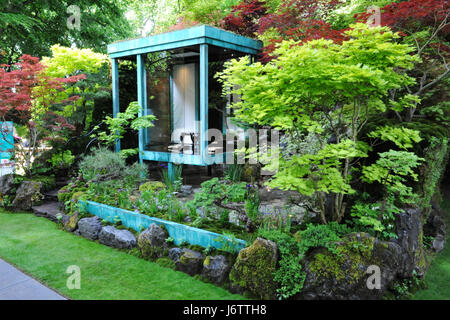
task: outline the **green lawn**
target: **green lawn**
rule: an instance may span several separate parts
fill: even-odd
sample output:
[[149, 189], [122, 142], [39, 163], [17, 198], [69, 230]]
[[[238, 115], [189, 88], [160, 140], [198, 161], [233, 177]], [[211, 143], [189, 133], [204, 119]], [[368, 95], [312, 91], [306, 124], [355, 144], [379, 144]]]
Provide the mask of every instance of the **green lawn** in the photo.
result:
[[425, 279], [429, 289], [419, 291], [414, 295], [414, 299], [419, 300], [450, 300], [450, 227], [450, 199], [447, 193], [447, 198], [445, 198], [441, 206], [442, 211], [446, 214], [447, 231], [446, 246], [437, 256], [432, 262], [430, 268], [425, 276]]
[[[223, 289], [197, 280], [183, 273], [169, 269], [97, 243], [58, 229], [56, 224], [44, 218], [38, 218], [31, 214], [13, 214], [0, 211], [0, 257], [14, 265], [67, 297], [74, 299], [216, 299], [243, 299], [238, 295], [234, 295]], [[69, 290], [66, 286], [66, 282], [69, 275], [65, 273], [69, 265], [78, 265], [81, 270], [81, 289]]]

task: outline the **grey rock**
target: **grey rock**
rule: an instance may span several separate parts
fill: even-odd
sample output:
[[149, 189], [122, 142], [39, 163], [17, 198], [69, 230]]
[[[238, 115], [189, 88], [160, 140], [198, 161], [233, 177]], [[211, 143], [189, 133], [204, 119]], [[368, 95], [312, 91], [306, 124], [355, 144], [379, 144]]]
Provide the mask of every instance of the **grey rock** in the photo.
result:
[[35, 215], [40, 217], [44, 217], [54, 222], [58, 222], [58, 216], [62, 216], [62, 219], [65, 219], [65, 214], [64, 216], [63, 211], [59, 202], [50, 202], [37, 206], [32, 206], [32, 210]]
[[230, 270], [230, 266], [225, 256], [219, 255], [217, 256], [207, 256], [203, 263], [203, 268], [202, 275], [209, 280], [214, 283], [219, 284], [223, 283], [228, 276]]
[[257, 238], [250, 246], [241, 250], [230, 272], [230, 279], [234, 285], [238, 285], [243, 288], [251, 292], [255, 295], [263, 299], [274, 299], [275, 297], [277, 286], [273, 279], [273, 274], [276, 270], [278, 258], [278, 248], [275, 242], [261, 238]]
[[12, 174], [7, 174], [0, 177], [0, 193], [1, 195], [5, 195], [7, 194], [13, 189], [14, 185], [14, 175]]
[[433, 249], [435, 252], [439, 252], [442, 251], [445, 245], [446, 239], [441, 233], [434, 238], [432, 245]]
[[[318, 248], [309, 253], [304, 261], [305, 265], [304, 269], [306, 276], [302, 291], [295, 298], [302, 299], [332, 299], [336, 300], [381, 299], [394, 280], [399, 279], [411, 278], [415, 275], [423, 276], [428, 263], [423, 249], [422, 236], [421, 210], [409, 208], [396, 215], [396, 232], [399, 238], [388, 241], [381, 241], [365, 233], [356, 233], [347, 235], [342, 243], [336, 245], [343, 248], [345, 253], [344, 257], [339, 258], [323, 248]], [[369, 275], [368, 270], [369, 266], [378, 266], [381, 273], [380, 289], [368, 289], [367, 282]], [[325, 255], [327, 259], [316, 259], [318, 254]], [[329, 265], [333, 263], [337, 266], [333, 269]], [[356, 242], [361, 244], [355, 246]]]
[[238, 217], [239, 217], [237, 212], [233, 210], [229, 212], [229, 223], [234, 224], [238, 226], [241, 226], [242, 224]]
[[119, 230], [112, 226], [103, 227], [98, 236], [99, 242], [105, 245], [116, 248], [121, 249], [131, 249], [136, 246], [136, 239], [134, 235], [130, 231], [126, 230]]
[[168, 236], [166, 232], [159, 226], [154, 223], [152, 223], [148, 228], [139, 234], [138, 239], [138, 246], [140, 250], [142, 255], [147, 258], [158, 258], [162, 256], [164, 251], [167, 247], [165, 240]]
[[412, 277], [414, 271], [420, 276], [424, 275], [426, 267], [426, 258], [423, 247], [423, 244], [421, 240], [421, 234], [423, 234], [423, 229], [421, 215], [421, 210], [417, 208], [408, 208], [396, 215], [396, 232], [399, 238], [392, 240], [402, 248], [401, 261], [401, 267], [399, 271], [399, 276], [405, 278]]
[[182, 185], [180, 189], [180, 192], [185, 195], [189, 195], [192, 194], [193, 190], [193, 187], [190, 185]]
[[201, 253], [188, 249], [182, 249], [182, 253], [176, 261], [174, 259], [177, 270], [181, 271], [188, 274], [192, 276], [196, 274], [199, 274], [202, 270], [203, 258]]
[[42, 186], [42, 182], [30, 181], [23, 181], [16, 192], [16, 196], [13, 201], [12, 204], [13, 209], [17, 211], [22, 210], [30, 210], [35, 203], [39, 203], [42, 200], [43, 196], [40, 192]]
[[440, 252], [444, 248], [446, 240], [446, 225], [443, 219], [440, 210], [436, 206], [432, 204], [433, 209], [430, 215], [427, 220], [427, 222], [424, 226], [424, 234], [434, 237], [432, 245], [432, 249], [436, 252]]
[[77, 228], [79, 217], [80, 216], [78, 211], [74, 211], [72, 215], [66, 215], [64, 214], [62, 218], [62, 223], [64, 227], [65, 230], [69, 232], [72, 232]]
[[282, 200], [286, 202], [296, 203], [302, 201], [304, 196], [302, 196], [299, 192], [287, 190], [287, 191], [274, 188], [274, 189], [266, 187], [264, 187], [259, 189], [259, 197], [261, 202], [269, 202], [275, 200]]
[[80, 219], [79, 223], [78, 221], [78, 226], [80, 234], [84, 237], [91, 240], [95, 240], [98, 239], [99, 234], [102, 229], [102, 225], [101, 220], [99, 217], [95, 216], [93, 217]]
[[302, 203], [296, 204], [290, 203], [284, 199], [275, 199], [270, 201], [261, 202], [259, 207], [259, 211], [261, 215], [273, 215], [290, 216], [292, 222], [296, 224], [300, 224], [304, 222], [306, 217], [312, 218], [312, 217], [316, 216], [316, 213], [305, 208], [309, 207], [306, 203]]
[[171, 248], [168, 253], [169, 258], [175, 262], [177, 262], [179, 259], [182, 253], [182, 249], [178, 248]]

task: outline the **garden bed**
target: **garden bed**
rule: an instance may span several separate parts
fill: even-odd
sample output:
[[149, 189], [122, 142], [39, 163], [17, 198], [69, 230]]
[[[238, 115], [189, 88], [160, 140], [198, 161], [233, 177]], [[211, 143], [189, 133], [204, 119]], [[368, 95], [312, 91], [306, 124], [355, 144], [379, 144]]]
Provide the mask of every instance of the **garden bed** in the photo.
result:
[[239, 239], [232, 239], [229, 237], [212, 232], [169, 221], [127, 210], [114, 207], [91, 201], [85, 201], [79, 200], [80, 203], [89, 213], [99, 217], [109, 222], [114, 222], [114, 219], [119, 218], [122, 224], [126, 227], [139, 232], [149, 227], [153, 223], [164, 226], [171, 238], [173, 238], [176, 245], [180, 245], [186, 242], [192, 245], [198, 245], [205, 248], [212, 247], [222, 250], [225, 245], [230, 249], [237, 252], [246, 246], [246, 241]]

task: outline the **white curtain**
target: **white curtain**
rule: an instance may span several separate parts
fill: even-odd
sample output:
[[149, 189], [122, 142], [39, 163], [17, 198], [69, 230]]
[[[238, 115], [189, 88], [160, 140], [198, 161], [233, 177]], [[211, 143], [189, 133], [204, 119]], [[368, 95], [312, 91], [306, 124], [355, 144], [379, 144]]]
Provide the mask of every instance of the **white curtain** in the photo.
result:
[[[174, 66], [173, 73], [173, 97], [172, 95], [173, 103], [173, 125], [172, 142], [179, 143], [180, 142], [180, 135], [183, 133], [192, 133], [196, 132], [195, 113], [196, 101], [195, 92], [195, 86], [196, 82], [195, 75], [196, 74], [195, 70], [196, 64], [192, 63], [190, 64], [178, 65]], [[188, 135], [184, 137], [184, 143], [193, 143]]]

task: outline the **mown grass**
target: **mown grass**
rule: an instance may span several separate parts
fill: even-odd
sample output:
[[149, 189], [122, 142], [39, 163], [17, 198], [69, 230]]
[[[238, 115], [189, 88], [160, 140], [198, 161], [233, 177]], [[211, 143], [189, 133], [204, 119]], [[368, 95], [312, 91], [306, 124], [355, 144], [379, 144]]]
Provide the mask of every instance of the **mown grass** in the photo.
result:
[[430, 268], [425, 276], [425, 280], [428, 288], [417, 292], [414, 296], [414, 300], [450, 300], [450, 234], [449, 230], [450, 218], [450, 200], [447, 193], [447, 196], [441, 205], [442, 212], [446, 215], [447, 231], [446, 246], [436, 257], [432, 262]]
[[[161, 267], [155, 263], [149, 262], [126, 253], [83, 238], [59, 229], [56, 224], [45, 219], [36, 217], [31, 214], [7, 213], [0, 210], [0, 257], [69, 298], [76, 299], [163, 299], [171, 300], [184, 299], [200, 300], [207, 299], [243, 299], [238, 295], [234, 295], [223, 289], [213, 285], [205, 283], [180, 272]], [[66, 285], [69, 275], [65, 272], [70, 265], [78, 265], [81, 270], [81, 289], [69, 290]]]

